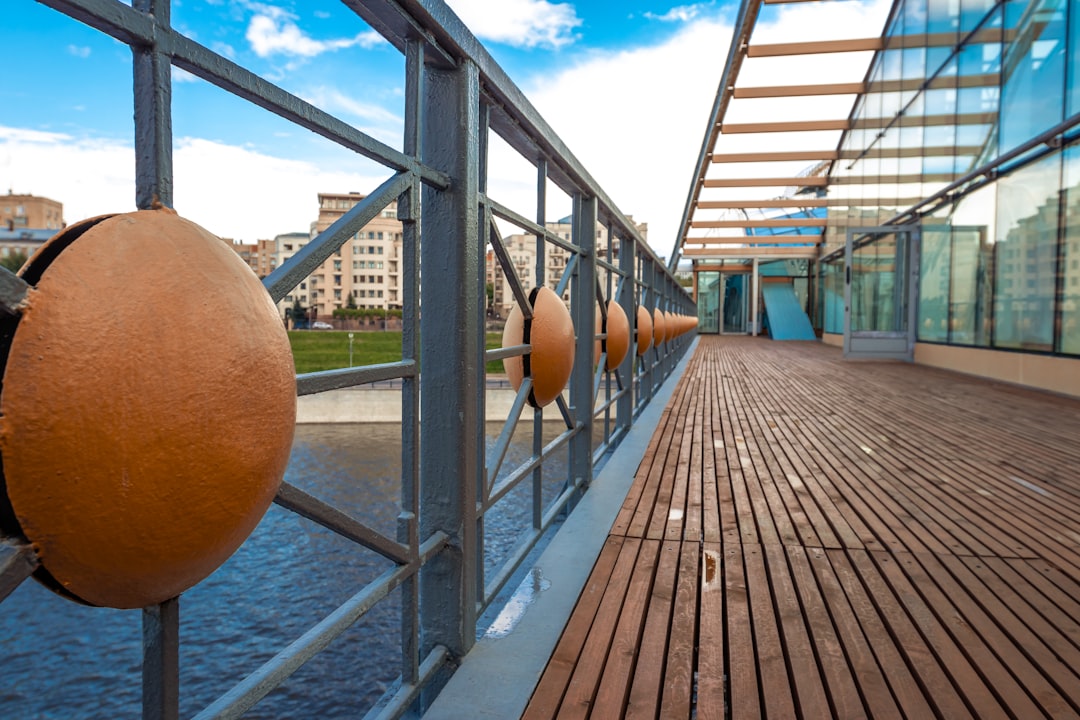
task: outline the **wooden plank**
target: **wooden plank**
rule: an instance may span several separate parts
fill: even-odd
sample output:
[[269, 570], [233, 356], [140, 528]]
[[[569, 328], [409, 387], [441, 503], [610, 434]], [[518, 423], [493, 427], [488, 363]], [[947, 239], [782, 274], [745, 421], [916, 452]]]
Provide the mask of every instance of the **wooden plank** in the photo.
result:
[[813, 54], [876, 51], [881, 49], [885, 46], [881, 37], [867, 38], [768, 44], [752, 44], [747, 47], [747, 57], [771, 57], [794, 56]]
[[[1041, 716], [1042, 712], [1032, 701], [1014, 675], [1011, 660], [1016, 659], [1014, 653], [1007, 659], [1000, 658], [984, 641], [980, 634], [970, 625], [963, 608], [953, 604], [953, 599], [970, 608], [970, 598], [950, 580], [941, 588], [911, 554], [892, 555], [873, 551], [870, 556], [877, 569], [887, 581], [935, 651], [958, 691], [979, 718], [1011, 717], [1020, 718]], [[874, 577], [868, 571], [864, 577]]]
[[698, 679], [696, 712], [698, 720], [725, 720], [726, 705], [725, 701], [726, 675], [724, 660], [726, 641], [724, 627], [724, 580], [723, 551], [719, 542], [704, 542], [703, 551], [699, 595]]
[[861, 82], [856, 83], [839, 83], [751, 87], [736, 87], [732, 96], [736, 99], [750, 99], [784, 97], [814, 96], [829, 95], [858, 94], [865, 92], [867, 85]]
[[[814, 644], [811, 640], [806, 618], [788, 565], [788, 554], [783, 546], [762, 546], [771, 582], [774, 606], [785, 649], [789, 674], [794, 691], [800, 717], [813, 718], [829, 716], [831, 709]], [[846, 698], [845, 704], [857, 699], [857, 692], [853, 698]]]
[[546, 668], [522, 716], [522, 720], [540, 720], [555, 717], [560, 705], [600, 603], [606, 586], [624, 543], [622, 538], [609, 536], [603, 547], [592, 572]]
[[645, 658], [646, 662], [637, 662], [624, 717], [628, 720], [637, 720], [647, 718], [656, 718], [660, 702], [664, 669], [664, 659], [667, 653], [668, 640], [679, 560], [680, 543], [666, 541], [662, 543], [639, 654], [639, 658]]
[[852, 564], [854, 558], [865, 557], [865, 551], [826, 551], [829, 561], [862, 629], [864, 635], [897, 704], [906, 718], [933, 718], [933, 712], [916, 679], [893, 640], [888, 627], [882, 620], [874, 596], [868, 594]]
[[789, 669], [786, 659], [778, 621], [773, 609], [774, 597], [770, 587], [770, 578], [765, 566], [763, 548], [757, 545], [742, 545], [753, 628], [754, 648], [766, 716], [780, 718], [791, 718], [796, 716], [796, 706], [788, 673]]
[[665, 668], [660, 717], [690, 718], [692, 713], [694, 686], [694, 666], [698, 609], [699, 547], [698, 542], [683, 542], [681, 546], [679, 569]]
[[762, 718], [761, 696], [757, 672], [758, 664], [755, 648], [754, 633], [751, 621], [750, 588], [747, 582], [743, 551], [748, 545], [725, 545], [723, 554], [724, 560], [723, 576], [725, 599], [727, 639], [726, 644], [729, 652], [728, 679], [730, 702], [732, 709], [731, 717]]
[[619, 616], [629, 589], [632, 572], [637, 560], [642, 541], [636, 538], [627, 538], [624, 542], [600, 603], [560, 706], [558, 716], [569, 720], [587, 718], [593, 706], [593, 702], [613, 639]]
[[643, 630], [661, 544], [655, 540], [643, 540], [630, 582], [630, 586], [621, 612], [593, 706], [592, 713], [599, 717], [620, 717], [629, 697], [630, 683], [638, 660]]

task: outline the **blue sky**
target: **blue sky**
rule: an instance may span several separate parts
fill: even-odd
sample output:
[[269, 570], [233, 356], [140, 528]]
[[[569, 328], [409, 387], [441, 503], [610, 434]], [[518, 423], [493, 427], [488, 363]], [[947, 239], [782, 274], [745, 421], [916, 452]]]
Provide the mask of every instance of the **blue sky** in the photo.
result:
[[[650, 223], [650, 242], [661, 255], [670, 250], [726, 53], [737, 2], [728, 0], [682, 5], [667, 2], [584, 0], [556, 3], [541, 0], [452, 0], [448, 1], [625, 213]], [[66, 221], [133, 208], [131, 54], [126, 46], [31, 0], [7, 0], [0, 61], [7, 70], [0, 92], [0, 188], [49, 196], [64, 202]], [[315, 216], [317, 191], [370, 191], [386, 174], [383, 169], [181, 71], [175, 71], [173, 89], [176, 210], [220, 235], [246, 241], [306, 229]], [[403, 61], [400, 55], [336, 0], [174, 0], [172, 23], [186, 35], [395, 147], [401, 146]], [[530, 216], [533, 176], [524, 160], [495, 149], [491, 181], [494, 196]], [[557, 196], [549, 213], [563, 211]]]

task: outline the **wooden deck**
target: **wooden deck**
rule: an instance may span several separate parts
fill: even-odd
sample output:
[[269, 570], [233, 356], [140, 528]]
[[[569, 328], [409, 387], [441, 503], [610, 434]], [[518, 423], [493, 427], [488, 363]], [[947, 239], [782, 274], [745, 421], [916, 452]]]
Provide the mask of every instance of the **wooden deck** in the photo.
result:
[[580, 600], [523, 717], [528, 718], [915, 718], [1068, 718], [1080, 716], [1080, 402], [915, 366], [890, 362], [845, 363], [837, 350], [812, 343], [782, 343], [746, 338], [703, 337], [654, 437]]

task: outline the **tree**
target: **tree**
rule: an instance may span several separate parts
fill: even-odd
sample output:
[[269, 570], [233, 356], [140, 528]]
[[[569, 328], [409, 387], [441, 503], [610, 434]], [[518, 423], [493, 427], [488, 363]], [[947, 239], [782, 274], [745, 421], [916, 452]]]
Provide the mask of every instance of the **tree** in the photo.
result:
[[27, 260], [27, 255], [21, 251], [17, 251], [5, 257], [0, 258], [0, 265], [12, 272], [17, 272], [24, 265]]
[[347, 297], [346, 308], [351, 309], [356, 309], [357, 307], [353, 294], [349, 293]]

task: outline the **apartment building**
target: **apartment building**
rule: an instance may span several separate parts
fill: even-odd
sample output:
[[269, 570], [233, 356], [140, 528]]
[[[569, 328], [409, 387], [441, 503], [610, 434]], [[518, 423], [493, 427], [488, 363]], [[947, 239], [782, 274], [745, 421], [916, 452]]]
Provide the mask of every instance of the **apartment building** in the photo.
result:
[[63, 217], [63, 205], [58, 201], [30, 194], [15, 194], [9, 189], [8, 194], [0, 197], [0, 227], [8, 231], [17, 231], [25, 229], [51, 230], [56, 231], [66, 226]]

